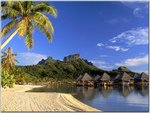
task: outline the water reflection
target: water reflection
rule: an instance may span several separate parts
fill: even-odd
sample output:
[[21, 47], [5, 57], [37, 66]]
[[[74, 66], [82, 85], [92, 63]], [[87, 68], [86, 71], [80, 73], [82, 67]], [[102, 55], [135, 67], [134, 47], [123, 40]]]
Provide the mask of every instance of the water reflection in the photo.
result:
[[95, 88], [93, 87], [76, 87], [75, 85], [67, 84], [53, 84], [55, 85], [50, 85], [46, 86], [43, 88], [33, 88], [35, 89], [28, 91], [31, 92], [52, 92], [65, 93], [69, 93], [73, 95], [76, 98], [84, 103], [101, 110], [106, 111], [148, 111], [148, 98], [149, 88], [146, 86], [119, 86], [111, 87], [113, 86], [103, 87], [103, 86]]
[[75, 97], [76, 95], [79, 99], [88, 101], [93, 99], [95, 95], [94, 90], [94, 88], [92, 87], [77, 87], [76, 93]]
[[126, 97], [134, 90], [134, 87], [133, 86], [127, 87], [129, 86], [122, 86], [117, 88], [119, 93], [123, 96]]
[[103, 87], [102, 86], [98, 88], [103, 97], [106, 98], [110, 95], [111, 95], [111, 93], [113, 89], [113, 88], [114, 87], [110, 86], [105, 87], [107, 86]]
[[134, 88], [136, 89], [134, 91], [137, 93], [139, 93], [143, 96], [148, 96], [149, 92], [149, 87], [147, 86], [140, 86], [140, 85]]
[[114, 86], [116, 87], [110, 86], [104, 86], [106, 87], [101, 86], [96, 88], [92, 87], [77, 87], [74, 85], [62, 84], [64, 85], [60, 84], [55, 84], [53, 85], [48, 85], [44, 87], [40, 88], [34, 88], [34, 89], [27, 92], [51, 92], [68, 93], [75, 94], [79, 96], [80, 97], [87, 99], [94, 98], [97, 94], [101, 95], [105, 98], [109, 97], [111, 95], [112, 91], [118, 91], [121, 96], [126, 97], [132, 92], [134, 92], [136, 94], [141, 94], [143, 96], [147, 96], [149, 92], [149, 90], [148, 86], [141, 86], [143, 85], [135, 86]]

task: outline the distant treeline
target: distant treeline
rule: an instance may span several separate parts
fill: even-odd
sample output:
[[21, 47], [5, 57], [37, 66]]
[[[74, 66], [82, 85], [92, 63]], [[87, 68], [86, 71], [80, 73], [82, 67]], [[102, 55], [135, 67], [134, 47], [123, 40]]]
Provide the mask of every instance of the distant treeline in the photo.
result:
[[61, 81], [72, 82], [76, 80], [79, 76], [79, 75], [83, 75], [84, 73], [88, 73], [93, 77], [97, 76], [95, 75], [100, 75], [104, 73], [105, 72], [107, 73], [113, 78], [119, 73], [123, 71], [124, 71], [131, 75], [132, 76], [134, 76], [135, 73], [131, 71], [127, 68], [122, 66], [117, 69], [110, 71], [100, 69], [95, 66], [90, 62], [84, 59], [80, 58], [81, 57], [77, 54], [73, 55], [69, 55], [69, 56], [64, 58], [64, 61], [55, 60], [51, 57], [48, 57], [45, 61], [44, 59], [40, 61], [37, 65], [25, 66], [17, 66], [16, 71], [16, 83], [28, 83], [32, 82], [33, 83], [53, 81]]

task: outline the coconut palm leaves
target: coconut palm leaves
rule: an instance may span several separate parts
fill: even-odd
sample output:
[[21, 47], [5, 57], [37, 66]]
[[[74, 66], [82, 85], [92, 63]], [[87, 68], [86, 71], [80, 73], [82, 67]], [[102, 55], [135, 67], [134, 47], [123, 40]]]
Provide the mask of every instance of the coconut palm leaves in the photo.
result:
[[6, 50], [5, 51], [4, 53], [3, 51], [2, 62], [2, 66], [3, 70], [5, 70], [9, 72], [10, 72], [10, 70], [14, 69], [16, 63], [18, 62], [15, 58], [15, 56], [18, 54], [12, 53], [12, 49], [10, 47]]
[[1, 49], [11, 40], [16, 33], [20, 34], [18, 35], [25, 38], [25, 43], [26, 45], [29, 49], [33, 47], [33, 33], [35, 26], [41, 30], [46, 36], [49, 41], [53, 40], [52, 39], [52, 36], [54, 32], [54, 29], [51, 22], [47, 16], [47, 15], [44, 14], [49, 14], [54, 17], [58, 16], [57, 15], [56, 9], [51, 5], [45, 2], [37, 2], [37, 3], [30, 1], [23, 2], [19, 1], [14, 1], [16, 2], [10, 1], [6, 1], [8, 2], [2, 2], [2, 13], [3, 15], [1, 16], [2, 20], [8, 19], [12, 19], [11, 20], [8, 24], [7, 23], [4, 27], [1, 32], [1, 37], [5, 36], [6, 35], [11, 32], [13, 32], [12, 33], [9, 38], [7, 38], [5, 42], [2, 44]]

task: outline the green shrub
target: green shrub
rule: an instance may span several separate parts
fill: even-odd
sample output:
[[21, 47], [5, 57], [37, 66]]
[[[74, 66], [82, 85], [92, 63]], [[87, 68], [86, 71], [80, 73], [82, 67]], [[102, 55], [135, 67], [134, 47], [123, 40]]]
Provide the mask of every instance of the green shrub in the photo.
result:
[[14, 75], [12, 74], [10, 74], [6, 71], [2, 71], [1, 82], [2, 87], [6, 88], [7, 87], [11, 88], [14, 87], [15, 82]]

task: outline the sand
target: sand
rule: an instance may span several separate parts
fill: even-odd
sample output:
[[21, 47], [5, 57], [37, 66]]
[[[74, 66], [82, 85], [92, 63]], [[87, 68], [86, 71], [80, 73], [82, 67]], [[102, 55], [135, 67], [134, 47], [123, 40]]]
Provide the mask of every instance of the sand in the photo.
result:
[[82, 103], [82, 102], [76, 99], [70, 94], [58, 93], [52, 93], [34, 92], [24, 92], [30, 90], [33, 88], [37, 87], [41, 87], [43, 86], [27, 85], [15, 85], [15, 87], [10, 89], [10, 88], [5, 89], [1, 89], [1, 98], [2, 96], [1, 105], [1, 110], [4, 111], [101, 111]]

